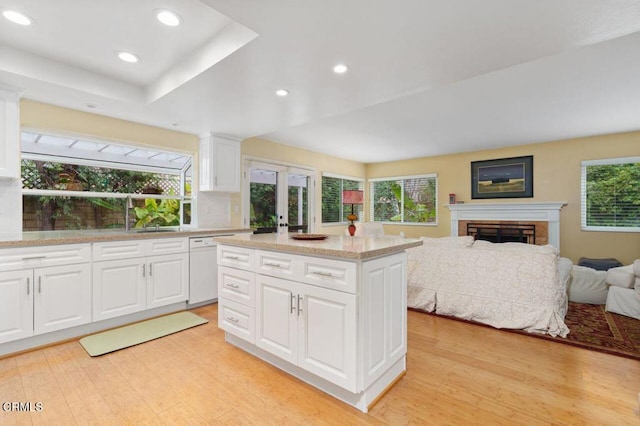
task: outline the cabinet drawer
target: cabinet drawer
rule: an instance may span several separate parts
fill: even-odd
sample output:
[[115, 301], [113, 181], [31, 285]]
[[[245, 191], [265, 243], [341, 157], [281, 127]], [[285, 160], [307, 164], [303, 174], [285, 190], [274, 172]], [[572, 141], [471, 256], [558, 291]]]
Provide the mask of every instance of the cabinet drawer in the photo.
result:
[[146, 240], [147, 250], [146, 255], [159, 255], [177, 253], [184, 253], [188, 252], [189, 248], [189, 242], [187, 238], [165, 238], [161, 239], [154, 239]]
[[299, 280], [305, 283], [315, 285], [321, 287], [338, 290], [350, 293], [356, 293], [357, 274], [357, 265], [354, 263], [329, 259], [305, 257], [300, 257], [301, 268]]
[[6, 271], [72, 264], [91, 262], [91, 248], [90, 244], [71, 244], [69, 245], [41, 246], [35, 247], [0, 249], [0, 271]]
[[122, 241], [117, 241], [101, 243], [93, 243], [93, 261], [99, 261], [136, 258], [145, 256], [145, 242], [138, 240], [126, 240]]
[[218, 326], [222, 329], [255, 345], [255, 312], [254, 308], [248, 307], [222, 298], [219, 300], [218, 313]]
[[275, 252], [263, 251], [258, 250], [256, 253], [256, 272], [261, 274], [292, 279], [294, 279], [295, 270], [294, 265], [296, 262], [296, 257], [288, 254]]
[[245, 270], [253, 272], [254, 270], [255, 252], [253, 249], [249, 249], [230, 246], [218, 245], [217, 256], [218, 264], [231, 267]]
[[255, 274], [252, 272], [220, 266], [218, 270], [218, 295], [225, 298], [251, 307], [255, 307]]

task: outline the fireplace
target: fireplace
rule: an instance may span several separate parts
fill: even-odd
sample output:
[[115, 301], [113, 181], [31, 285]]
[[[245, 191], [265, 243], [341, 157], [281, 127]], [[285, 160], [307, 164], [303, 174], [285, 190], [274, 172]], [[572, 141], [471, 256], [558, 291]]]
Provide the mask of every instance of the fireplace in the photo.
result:
[[[451, 204], [446, 206], [451, 212], [451, 236], [472, 235], [476, 238], [499, 242], [515, 241], [541, 245], [550, 244], [558, 248], [560, 247], [560, 210], [567, 202], [552, 202], [530, 203], [525, 202], [521, 203], [497, 203]], [[480, 238], [478, 236], [478, 227], [480, 227]]]
[[466, 225], [466, 235], [472, 236], [477, 240], [483, 240], [496, 243], [511, 242], [517, 242], [531, 244], [536, 244], [536, 228], [535, 224], [503, 223], [479, 222], [468, 222]]

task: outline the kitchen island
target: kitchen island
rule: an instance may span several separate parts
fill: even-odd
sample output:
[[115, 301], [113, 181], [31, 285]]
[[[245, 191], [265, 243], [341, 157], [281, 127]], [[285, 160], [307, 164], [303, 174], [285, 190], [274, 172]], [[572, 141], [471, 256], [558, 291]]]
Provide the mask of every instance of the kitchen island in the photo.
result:
[[365, 412], [403, 375], [406, 369], [407, 328], [406, 323], [406, 249], [422, 245], [422, 240], [387, 236], [379, 237], [356, 237], [330, 236], [326, 239], [298, 241], [285, 234], [261, 234], [223, 237], [218, 240], [219, 327], [225, 330], [226, 341], [266, 361], [329, 394]]

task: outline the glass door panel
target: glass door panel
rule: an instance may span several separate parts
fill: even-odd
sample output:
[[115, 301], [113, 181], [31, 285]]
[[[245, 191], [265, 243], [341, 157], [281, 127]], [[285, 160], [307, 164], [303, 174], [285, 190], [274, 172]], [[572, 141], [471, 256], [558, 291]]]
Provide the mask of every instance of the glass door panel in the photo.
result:
[[278, 214], [277, 210], [278, 204], [278, 172], [276, 171], [259, 168], [251, 168], [249, 172], [250, 174], [249, 190], [250, 194], [250, 201], [249, 205], [250, 209], [250, 221], [249, 226], [256, 229], [255, 233], [274, 233], [278, 231]]
[[301, 174], [288, 173], [288, 201], [287, 205], [288, 209], [288, 232], [299, 232], [308, 233], [309, 185], [309, 176]]
[[245, 165], [246, 175], [244, 188], [247, 192], [245, 196], [244, 223], [255, 229], [254, 233], [262, 233], [313, 232], [313, 223], [311, 219], [313, 211], [313, 180], [315, 175], [313, 171], [263, 162], [247, 161]]

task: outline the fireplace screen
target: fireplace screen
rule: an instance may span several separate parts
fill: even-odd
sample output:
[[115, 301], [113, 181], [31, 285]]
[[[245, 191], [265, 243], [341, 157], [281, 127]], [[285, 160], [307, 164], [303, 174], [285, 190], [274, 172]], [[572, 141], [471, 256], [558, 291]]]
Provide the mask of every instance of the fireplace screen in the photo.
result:
[[535, 244], [535, 225], [531, 224], [515, 224], [493, 223], [467, 223], [467, 234], [472, 236], [477, 240], [484, 240], [496, 243], [513, 242], [518, 242], [531, 244]]

